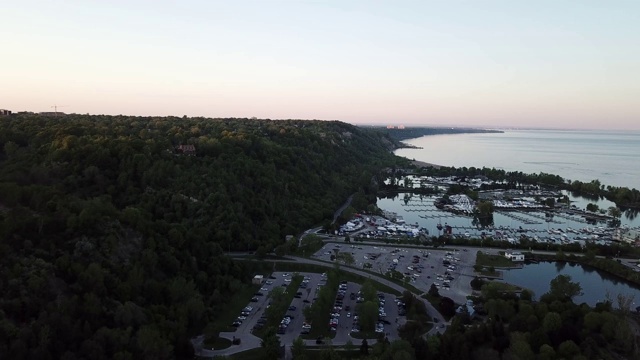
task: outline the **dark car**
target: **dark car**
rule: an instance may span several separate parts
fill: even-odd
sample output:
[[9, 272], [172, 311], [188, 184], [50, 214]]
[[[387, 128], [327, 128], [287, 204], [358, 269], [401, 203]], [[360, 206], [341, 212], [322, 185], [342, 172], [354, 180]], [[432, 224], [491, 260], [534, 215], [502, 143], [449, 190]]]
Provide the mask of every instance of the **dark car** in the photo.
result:
[[292, 306], [289, 306], [288, 310], [290, 311], [294, 311], [296, 310], [296, 306], [290, 305]]
[[302, 303], [310, 303], [310, 301], [306, 299], [302, 301], [304, 302]]
[[264, 296], [264, 294], [260, 292], [256, 293], [255, 292], [254, 296]]
[[255, 297], [255, 296], [251, 298], [251, 302], [258, 302], [259, 298], [258, 300], [258, 297]]
[[316, 344], [324, 344], [324, 342], [322, 338], [323, 337], [318, 337], [316, 340]]

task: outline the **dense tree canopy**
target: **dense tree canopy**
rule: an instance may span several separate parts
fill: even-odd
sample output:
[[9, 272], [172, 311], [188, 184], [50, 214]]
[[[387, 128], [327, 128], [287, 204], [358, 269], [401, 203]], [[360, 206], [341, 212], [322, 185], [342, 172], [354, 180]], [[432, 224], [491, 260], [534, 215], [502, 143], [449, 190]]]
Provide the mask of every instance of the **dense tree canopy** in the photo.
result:
[[0, 288], [0, 358], [68, 358], [170, 358], [190, 356], [189, 338], [202, 330], [205, 324], [219, 312], [224, 300], [247, 283], [251, 275], [244, 267], [224, 256], [223, 251], [263, 248], [271, 252], [285, 237], [333, 217], [333, 213], [353, 192], [375, 197], [375, 171], [396, 161], [387, 149], [392, 142], [381, 133], [339, 122], [72, 115], [60, 118], [21, 114], [3, 118], [0, 124]]

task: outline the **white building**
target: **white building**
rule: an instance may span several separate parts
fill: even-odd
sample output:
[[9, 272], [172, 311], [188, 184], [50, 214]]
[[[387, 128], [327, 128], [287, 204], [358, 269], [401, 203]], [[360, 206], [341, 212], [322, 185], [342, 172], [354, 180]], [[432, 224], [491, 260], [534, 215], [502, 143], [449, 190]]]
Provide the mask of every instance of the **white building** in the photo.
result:
[[519, 252], [506, 252], [505, 255], [505, 257], [513, 261], [524, 261], [525, 259], [525, 255]]
[[255, 275], [252, 281], [252, 284], [256, 285], [260, 285], [262, 284], [264, 279], [263, 275]]

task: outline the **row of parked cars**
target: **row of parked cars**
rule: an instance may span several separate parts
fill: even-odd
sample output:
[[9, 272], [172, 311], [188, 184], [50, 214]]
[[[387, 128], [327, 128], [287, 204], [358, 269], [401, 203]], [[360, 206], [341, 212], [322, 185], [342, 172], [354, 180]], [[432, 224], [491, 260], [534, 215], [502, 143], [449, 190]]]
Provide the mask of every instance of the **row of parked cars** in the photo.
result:
[[329, 326], [331, 331], [336, 331], [339, 324], [340, 318], [340, 313], [343, 308], [343, 301], [346, 295], [347, 289], [347, 281], [342, 281], [339, 286], [334, 305], [333, 310], [330, 317]]
[[242, 323], [243, 321], [247, 319], [247, 318], [251, 313], [253, 311], [253, 307], [249, 306], [246, 306], [241, 312], [240, 316], [237, 317], [237, 318], [232, 324], [233, 327], [239, 327]]

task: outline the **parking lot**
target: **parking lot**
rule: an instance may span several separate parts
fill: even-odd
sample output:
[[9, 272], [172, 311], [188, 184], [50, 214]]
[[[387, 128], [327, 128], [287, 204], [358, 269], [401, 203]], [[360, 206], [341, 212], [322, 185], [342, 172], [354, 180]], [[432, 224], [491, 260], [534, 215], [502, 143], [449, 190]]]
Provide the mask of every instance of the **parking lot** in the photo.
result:
[[[436, 284], [441, 294], [451, 298], [457, 303], [465, 303], [467, 295], [472, 293], [470, 283], [474, 275], [473, 266], [475, 262], [475, 250], [460, 249], [456, 251], [439, 250], [385, 246], [379, 246], [367, 244], [350, 244], [328, 243], [314, 255], [317, 258], [328, 261], [334, 250], [351, 252], [355, 261], [353, 266], [361, 268], [366, 264], [371, 264], [369, 270], [377, 273], [384, 274], [393, 269], [411, 278], [411, 284], [422, 291], [428, 291], [432, 283]], [[444, 260], [449, 262], [448, 266], [443, 264]], [[416, 264], [414, 257], [419, 259]]]
[[[278, 336], [283, 344], [290, 344], [298, 337], [305, 332], [303, 327], [305, 323], [303, 308], [312, 304], [319, 288], [325, 284], [326, 279], [321, 273], [299, 273], [304, 279], [304, 285], [296, 291], [295, 295], [286, 314], [289, 318], [286, 326], [281, 326]], [[340, 285], [340, 289], [343, 295], [337, 297], [335, 305], [340, 306], [334, 308], [332, 315], [326, 314], [333, 319], [327, 324], [312, 324], [312, 326], [323, 326], [329, 328], [332, 321], [335, 325], [335, 336], [332, 340], [334, 344], [344, 344], [349, 340], [354, 341], [358, 340], [351, 337], [353, 331], [357, 330], [357, 321], [355, 321], [357, 314], [357, 295], [361, 288], [360, 284], [349, 282]], [[260, 290], [261, 295], [256, 294], [234, 323], [237, 338], [244, 334], [251, 333], [256, 325], [267, 321], [262, 317], [269, 302], [269, 292], [276, 287], [289, 285], [293, 274], [281, 272], [276, 272], [266, 278]], [[380, 321], [380, 330], [391, 340], [399, 338], [397, 332], [398, 325], [405, 322], [404, 317], [398, 317], [398, 308], [395, 302], [395, 295], [384, 294], [385, 303], [383, 309], [386, 314], [383, 320], [386, 324]]]

